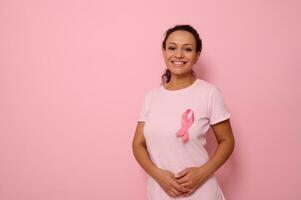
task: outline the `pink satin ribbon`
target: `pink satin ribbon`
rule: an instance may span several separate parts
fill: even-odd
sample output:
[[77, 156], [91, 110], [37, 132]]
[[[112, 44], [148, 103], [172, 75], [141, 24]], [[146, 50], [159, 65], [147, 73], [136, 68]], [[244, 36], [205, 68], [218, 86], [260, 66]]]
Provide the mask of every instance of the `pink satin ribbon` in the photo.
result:
[[182, 115], [182, 119], [181, 123], [182, 127], [178, 130], [176, 134], [178, 137], [182, 137], [182, 141], [184, 142], [188, 141], [189, 137], [188, 130], [193, 123], [194, 121], [194, 114], [192, 110], [191, 109], [187, 109]]

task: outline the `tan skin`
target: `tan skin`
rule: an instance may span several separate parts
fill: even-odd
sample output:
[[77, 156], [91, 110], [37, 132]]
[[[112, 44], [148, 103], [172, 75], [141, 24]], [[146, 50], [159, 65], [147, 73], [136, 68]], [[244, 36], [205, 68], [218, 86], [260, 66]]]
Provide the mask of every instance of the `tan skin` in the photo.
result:
[[[152, 161], [147, 150], [146, 142], [143, 134], [144, 122], [138, 122], [132, 144], [133, 153], [137, 161], [141, 166], [161, 187], [170, 197], [183, 197], [191, 195], [193, 193], [212, 175], [227, 161], [234, 149], [235, 142], [232, 131], [230, 120], [228, 119], [211, 126], [217, 141], [218, 145], [213, 156], [203, 165], [195, 167], [195, 166], [184, 169], [176, 174], [168, 170], [157, 167]], [[192, 84], [195, 80], [191, 73], [193, 66], [197, 61], [200, 54], [195, 51], [196, 46], [194, 38], [191, 33], [184, 31], [175, 31], [169, 35], [166, 41], [166, 49], [162, 49], [164, 60], [167, 67], [171, 72], [171, 80], [163, 86], [169, 90], [177, 90], [187, 87]], [[173, 61], [184, 61], [185, 64], [176, 65]]]

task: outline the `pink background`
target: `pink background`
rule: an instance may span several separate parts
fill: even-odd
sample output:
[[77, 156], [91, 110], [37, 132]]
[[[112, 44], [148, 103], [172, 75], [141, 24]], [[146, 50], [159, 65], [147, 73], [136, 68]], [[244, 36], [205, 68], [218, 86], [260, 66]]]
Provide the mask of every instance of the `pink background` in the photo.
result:
[[[141, 200], [146, 199], [145, 173], [136, 161], [132, 153], [131, 144], [141, 104], [146, 91], [159, 85], [161, 75], [165, 67], [160, 49], [164, 31], [176, 24], [190, 24], [198, 30], [203, 41], [203, 52], [195, 69], [200, 78], [215, 84], [221, 89], [232, 115], [231, 120], [236, 142], [236, 147], [231, 157], [216, 173], [227, 200], [266, 200], [301, 199], [300, 186], [301, 182], [300, 163], [301, 139], [300, 132], [297, 128], [301, 112], [300, 72], [300, 34], [300, 0], [220, 1], [143, 1], [51, 0], [44, 1], [36, 0], [0, 0], [0, 200], [73, 200], [120, 199]], [[212, 153], [215, 147], [215, 139], [210, 131], [208, 149]]]

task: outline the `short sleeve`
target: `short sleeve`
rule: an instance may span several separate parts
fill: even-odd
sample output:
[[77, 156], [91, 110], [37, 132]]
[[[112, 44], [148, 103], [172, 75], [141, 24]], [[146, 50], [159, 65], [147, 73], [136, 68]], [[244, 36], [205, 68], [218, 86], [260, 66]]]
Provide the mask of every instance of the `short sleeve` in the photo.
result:
[[149, 91], [144, 97], [144, 99], [141, 106], [139, 115], [137, 121], [146, 121], [149, 111], [151, 98], [151, 91]]
[[208, 108], [209, 114], [208, 112], [209, 117], [210, 125], [213, 125], [217, 123], [225, 120], [231, 117], [228, 109], [226, 105], [223, 97], [219, 88], [215, 87], [214, 87], [209, 99]]

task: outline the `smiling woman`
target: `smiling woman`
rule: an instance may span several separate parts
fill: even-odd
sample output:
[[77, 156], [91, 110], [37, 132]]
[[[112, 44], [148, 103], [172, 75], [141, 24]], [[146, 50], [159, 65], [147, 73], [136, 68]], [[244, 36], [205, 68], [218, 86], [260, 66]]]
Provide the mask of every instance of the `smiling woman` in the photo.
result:
[[162, 49], [164, 60], [166, 64], [167, 68], [165, 72], [162, 77], [165, 82], [169, 82], [171, 75], [171, 71], [175, 73], [177, 72], [174, 67], [186, 67], [186, 71], [190, 71], [193, 76], [196, 76], [192, 68], [197, 61], [201, 52], [202, 48], [202, 42], [196, 30], [192, 27], [183, 25], [184, 26], [177, 26], [171, 29], [167, 30], [165, 37], [162, 43]]
[[[167, 69], [162, 76], [162, 85], [149, 91], [145, 97], [139, 117], [132, 145], [135, 158], [148, 175], [147, 189], [148, 195], [148, 200], [165, 200], [178, 198], [194, 200], [204, 199], [207, 200], [225, 200], [224, 195], [214, 174], [214, 173], [230, 156], [234, 148], [234, 140], [230, 123], [230, 115], [220, 91], [217, 87], [210, 83], [200, 79], [196, 78], [193, 68], [199, 57], [202, 47], [202, 43], [196, 30], [189, 25], [179, 25], [169, 29], [166, 33], [165, 38], [162, 44], [162, 52]], [[204, 146], [206, 143], [206, 134], [211, 126], [217, 139], [218, 143], [218, 147], [213, 157], [209, 158], [207, 151]]]

